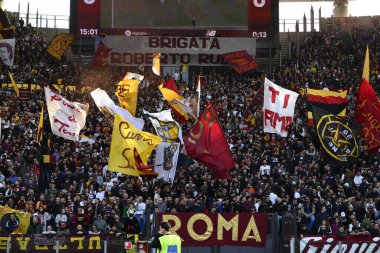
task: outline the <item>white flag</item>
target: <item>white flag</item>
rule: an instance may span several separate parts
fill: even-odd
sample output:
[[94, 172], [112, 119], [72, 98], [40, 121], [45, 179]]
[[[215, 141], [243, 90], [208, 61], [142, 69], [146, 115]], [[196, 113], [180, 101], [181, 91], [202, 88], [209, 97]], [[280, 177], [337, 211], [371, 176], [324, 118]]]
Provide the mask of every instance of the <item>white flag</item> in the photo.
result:
[[175, 176], [177, 165], [179, 153], [180, 145], [179, 143], [175, 143], [161, 142], [156, 148], [155, 164], [154, 171], [160, 175], [156, 178], [158, 179], [162, 178], [164, 181], [173, 183]]
[[136, 79], [140, 81], [142, 81], [144, 79], [144, 75], [143, 77], [142, 75], [130, 72], [127, 72], [123, 78], [123, 80], [127, 80]]
[[98, 88], [91, 92], [91, 95], [100, 111], [104, 113], [108, 113], [114, 116], [115, 114], [119, 114], [121, 116], [129, 122], [133, 124], [137, 129], [142, 130], [144, 126], [144, 120], [140, 118], [133, 117], [128, 110], [122, 108], [116, 105], [114, 102], [108, 95], [104, 90]]
[[295, 104], [298, 96], [298, 93], [285, 89], [275, 84], [266, 78], [265, 77], [264, 91], [264, 95], [263, 116], [264, 132], [269, 133], [277, 133], [283, 137], [287, 137], [289, 124], [290, 125], [293, 121]]
[[158, 136], [162, 138], [164, 142], [177, 142], [179, 138], [180, 143], [183, 143], [182, 131], [181, 127], [178, 122], [177, 122], [173, 119], [171, 114], [171, 110], [167, 110], [156, 113], [151, 113], [144, 110], [143, 112], [148, 115], [155, 130]]
[[45, 86], [45, 94], [46, 102], [48, 110], [50, 122], [53, 134], [70, 140], [77, 141], [79, 140], [79, 136], [80, 130], [84, 127], [86, 120], [87, 112], [83, 109], [85, 105], [78, 103], [69, 101], [60, 95], [54, 92], [49, 88]]
[[0, 40], [0, 57], [5, 65], [12, 67], [14, 65], [15, 51], [15, 39], [2, 39], [4, 40]]

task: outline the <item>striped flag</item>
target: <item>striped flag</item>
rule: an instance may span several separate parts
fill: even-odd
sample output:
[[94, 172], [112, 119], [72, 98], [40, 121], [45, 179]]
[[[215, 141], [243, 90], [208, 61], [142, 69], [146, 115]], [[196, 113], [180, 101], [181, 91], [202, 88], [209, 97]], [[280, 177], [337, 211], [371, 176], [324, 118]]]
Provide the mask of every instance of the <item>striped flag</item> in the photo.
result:
[[42, 140], [43, 134], [43, 128], [44, 112], [44, 104], [43, 102], [40, 114], [39, 122], [38, 126], [37, 135], [37, 141], [39, 144]]
[[307, 88], [307, 101], [308, 117], [309, 125], [312, 126], [314, 125], [312, 111], [312, 106], [313, 106], [338, 116], [344, 117], [346, 114], [346, 109], [348, 101], [347, 90], [339, 91], [334, 91], [322, 90]]

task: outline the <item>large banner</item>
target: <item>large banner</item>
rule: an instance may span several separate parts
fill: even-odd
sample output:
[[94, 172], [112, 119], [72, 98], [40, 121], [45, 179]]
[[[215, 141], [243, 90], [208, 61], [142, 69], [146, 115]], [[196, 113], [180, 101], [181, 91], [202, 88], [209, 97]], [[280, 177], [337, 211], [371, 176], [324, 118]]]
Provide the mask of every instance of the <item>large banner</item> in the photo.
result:
[[248, 54], [246, 50], [242, 51], [228, 53], [223, 55], [223, 57], [237, 73], [244, 73], [253, 70], [257, 68], [257, 63], [255, 59], [254, 59], [249, 55]]
[[79, 134], [80, 130], [84, 127], [86, 120], [87, 113], [84, 109], [84, 105], [76, 102], [71, 102], [66, 99], [60, 95], [54, 92], [49, 88], [45, 86], [45, 96], [47, 105], [51, 128], [53, 133], [54, 134], [63, 138], [75, 141], [79, 141]]
[[169, 222], [171, 225], [171, 231], [181, 237], [183, 246], [187, 247], [201, 246], [220, 245], [247, 246], [256, 247], [265, 247], [266, 243], [267, 218], [267, 214], [261, 213], [254, 214], [248, 213], [192, 213], [166, 213], [164, 214], [159, 214], [159, 220]]
[[256, 56], [256, 40], [253, 38], [232, 38], [210, 37], [170, 37], [166, 36], [162, 37], [146, 36], [108, 36], [101, 41], [111, 50], [108, 55], [107, 64], [115, 66], [126, 66], [139, 65], [152, 66], [153, 58], [155, 52], [161, 52], [160, 62], [161, 66], [168, 66], [185, 64], [190, 65], [201, 65], [206, 66], [225, 65], [226, 63], [221, 55], [236, 51], [246, 50], [249, 55]]
[[19, 252], [38, 253], [45, 252], [49, 253], [56, 252], [56, 241], [60, 241], [59, 250], [60, 253], [76, 253], [81, 252], [104, 253], [104, 241], [107, 240], [107, 248], [108, 252], [119, 252], [122, 247], [122, 243], [120, 239], [112, 236], [73, 236], [68, 236], [36, 235], [32, 236], [20, 235], [11, 235], [11, 237], [0, 237], [0, 252], [5, 252], [6, 248], [6, 241], [10, 239], [11, 248], [10, 253], [21, 253]]
[[264, 118], [263, 122], [264, 126], [264, 133], [276, 133], [283, 137], [287, 137], [289, 124], [290, 125], [293, 121], [295, 104], [298, 96], [298, 94], [292, 91], [283, 88], [275, 84], [266, 78], [265, 77], [264, 90], [264, 103], [263, 108]]
[[[339, 247], [343, 248], [341, 252], [352, 253], [360, 252], [371, 253], [380, 252], [380, 246], [379, 237], [367, 236], [353, 236], [347, 235], [342, 238], [338, 238], [335, 236], [311, 236], [305, 237], [300, 240], [300, 253], [335, 253], [340, 252]], [[339, 242], [341, 242], [341, 246], [339, 246]]]

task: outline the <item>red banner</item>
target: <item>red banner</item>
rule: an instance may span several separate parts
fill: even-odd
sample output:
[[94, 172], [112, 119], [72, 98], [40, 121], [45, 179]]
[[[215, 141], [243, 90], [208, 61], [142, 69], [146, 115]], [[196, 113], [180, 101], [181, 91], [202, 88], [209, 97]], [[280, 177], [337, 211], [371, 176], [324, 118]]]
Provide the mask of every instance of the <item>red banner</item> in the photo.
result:
[[243, 73], [257, 68], [257, 64], [255, 59], [254, 59], [249, 55], [248, 54], [246, 50], [242, 51], [240, 51], [228, 53], [222, 55], [224, 59], [228, 62], [230, 66], [232, 66], [237, 73]]
[[[338, 247], [342, 247], [342, 252], [357, 252], [374, 253], [380, 251], [380, 246], [379, 237], [367, 236], [357, 236], [359, 235], [351, 236], [347, 235], [342, 238], [338, 238], [335, 236], [309, 236], [305, 237], [300, 240], [300, 253], [321, 253], [340, 252]], [[339, 242], [341, 242], [341, 246], [339, 246]]]
[[171, 231], [181, 237], [183, 246], [187, 247], [201, 246], [220, 245], [249, 246], [254, 247], [265, 247], [266, 243], [267, 218], [267, 214], [261, 213], [256, 214], [244, 213], [206, 213], [169, 213], [167, 214], [160, 214], [159, 220], [169, 222], [171, 225]]
[[367, 80], [363, 79], [358, 91], [356, 102], [355, 119], [358, 124], [363, 125], [362, 135], [366, 140], [368, 151], [373, 154], [377, 154], [380, 146], [380, 102], [375, 93], [372, 87]]
[[[95, 236], [83, 235], [73, 236], [39, 235], [34, 236], [18, 235], [13, 235], [10, 237], [0, 237], [0, 252], [5, 252], [6, 248], [7, 240], [10, 240], [11, 249], [10, 253], [18, 253], [22, 252], [33, 253], [39, 253], [41, 252], [52, 253], [56, 252], [56, 241], [60, 241], [59, 248], [59, 252], [64, 253], [86, 253], [84, 252], [100, 253], [104, 253], [104, 241], [107, 240], [107, 248], [108, 252], [119, 252], [123, 246], [123, 242], [120, 237], [110, 236]], [[46, 240], [42, 240], [42, 237], [46, 237]]]

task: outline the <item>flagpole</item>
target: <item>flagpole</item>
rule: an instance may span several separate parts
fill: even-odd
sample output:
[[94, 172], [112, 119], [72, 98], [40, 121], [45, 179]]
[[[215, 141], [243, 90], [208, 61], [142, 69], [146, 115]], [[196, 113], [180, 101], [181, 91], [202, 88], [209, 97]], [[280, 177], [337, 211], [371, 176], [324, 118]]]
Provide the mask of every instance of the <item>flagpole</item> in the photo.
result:
[[114, 0], [112, 0], [111, 16], [111, 28], [114, 28]]

